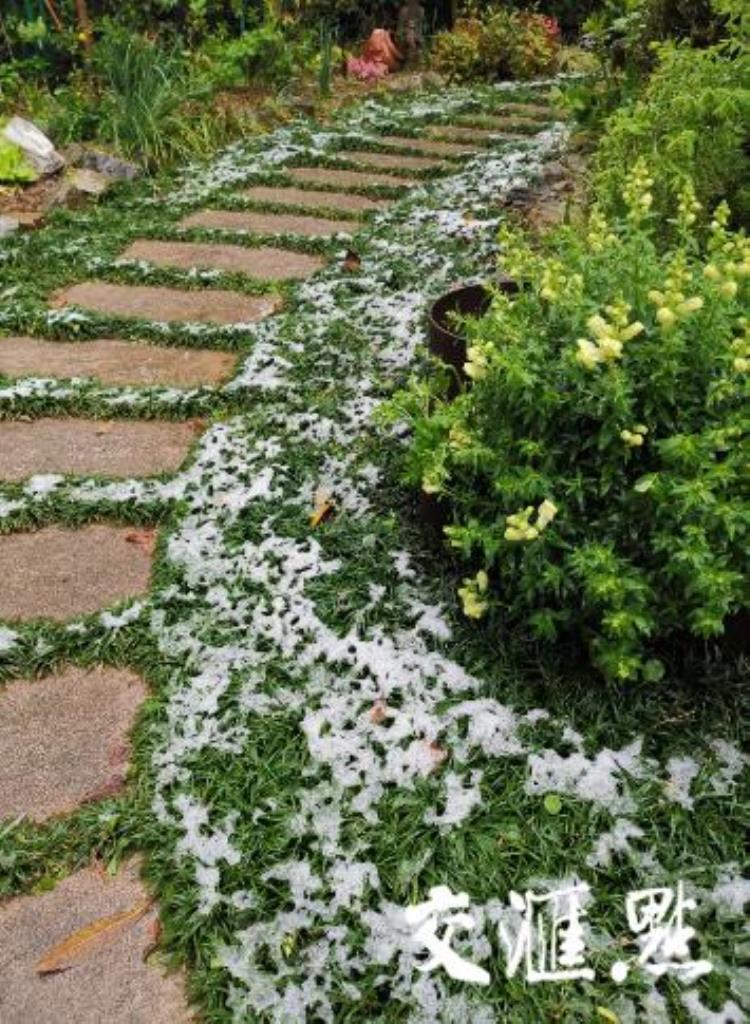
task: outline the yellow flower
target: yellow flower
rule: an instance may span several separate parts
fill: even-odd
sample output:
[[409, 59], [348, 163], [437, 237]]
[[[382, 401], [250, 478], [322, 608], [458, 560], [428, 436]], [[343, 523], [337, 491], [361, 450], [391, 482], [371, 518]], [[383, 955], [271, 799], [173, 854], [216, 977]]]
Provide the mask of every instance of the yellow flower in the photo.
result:
[[540, 530], [544, 530], [554, 519], [558, 513], [558, 509], [549, 499], [545, 499], [539, 507], [538, 511], [537, 526]]
[[750, 368], [750, 359], [742, 357], [736, 357], [733, 363], [734, 369], [738, 372], [742, 373], [747, 372]]
[[738, 289], [738, 285], [737, 281], [729, 279], [731, 280], [725, 280], [720, 286], [720, 291], [722, 295], [729, 298], [733, 298], [737, 295]]
[[579, 339], [577, 343], [578, 347], [578, 351], [576, 355], [576, 361], [586, 369], [590, 370], [594, 368], [602, 359], [601, 353], [599, 347], [588, 339]]
[[479, 346], [470, 346], [467, 352], [468, 360], [464, 365], [464, 371], [472, 380], [477, 381], [483, 379], [487, 374], [489, 364], [485, 351]]
[[458, 594], [462, 601], [464, 614], [470, 618], [481, 619], [488, 609], [488, 602], [483, 596], [487, 592], [489, 581], [487, 573], [481, 569], [474, 578], [468, 578], [464, 580], [464, 586], [458, 590]]
[[715, 264], [711, 263], [704, 268], [703, 275], [709, 280], [716, 282], [721, 280], [721, 272]]
[[664, 330], [667, 330], [673, 327], [677, 320], [676, 314], [667, 306], [662, 306], [657, 312], [656, 319]]
[[699, 311], [704, 305], [704, 299], [699, 296], [693, 296], [680, 303], [677, 307], [677, 312], [681, 315], [687, 315]]

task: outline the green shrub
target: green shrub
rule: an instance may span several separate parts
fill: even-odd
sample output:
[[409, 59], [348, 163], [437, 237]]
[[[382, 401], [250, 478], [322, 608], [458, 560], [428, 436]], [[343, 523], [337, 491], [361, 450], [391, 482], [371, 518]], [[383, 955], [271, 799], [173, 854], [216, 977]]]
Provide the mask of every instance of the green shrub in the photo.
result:
[[203, 68], [214, 84], [220, 87], [230, 87], [252, 82], [277, 89], [286, 85], [311, 61], [315, 48], [310, 37], [291, 38], [279, 23], [269, 21], [261, 26], [232, 39], [215, 38], [208, 41], [198, 54], [198, 66]]
[[0, 183], [19, 183], [33, 181], [36, 177], [33, 168], [28, 165], [21, 150], [15, 145], [0, 135]]
[[433, 43], [431, 66], [451, 81], [465, 82], [481, 78], [492, 80], [513, 78], [526, 79], [555, 70], [559, 47], [559, 30], [555, 20], [532, 14], [497, 8], [481, 16], [458, 20], [453, 31], [438, 34]]
[[677, 243], [665, 254], [658, 247], [659, 222], [650, 213], [654, 183], [641, 162], [625, 182], [627, 218], [612, 227], [596, 209], [584, 229], [561, 228], [538, 254], [518, 232], [504, 231], [504, 268], [527, 286], [516, 296], [497, 295], [489, 315], [471, 325], [466, 371], [474, 382], [452, 402], [443, 401], [445, 379], [418, 382], [391, 403], [391, 416], [408, 418], [414, 431], [406, 468], [408, 481], [448, 500], [455, 524], [445, 529], [449, 542], [473, 569], [460, 592], [466, 614], [478, 619], [488, 614], [491, 629], [523, 628], [547, 643], [563, 635], [582, 638], [601, 672], [609, 679], [659, 678], [663, 669], [658, 657], [666, 639], [684, 631], [700, 638], [719, 637], [729, 615], [750, 605], [750, 498], [747, 469], [750, 452], [750, 242], [726, 229], [728, 211], [723, 205], [714, 218], [707, 255], [700, 256], [693, 230], [696, 199], [688, 187], [681, 194]]
[[641, 157], [660, 172], [654, 189], [655, 209], [667, 220], [675, 215], [674, 195], [684, 182], [690, 180], [705, 211], [726, 197], [740, 222], [750, 213], [750, 165], [745, 147], [750, 135], [750, 62], [746, 55], [737, 55], [725, 46], [699, 51], [684, 45], [666, 44], [658, 50], [658, 64], [640, 99], [616, 112], [609, 121], [595, 160], [595, 192], [606, 212], [621, 212], [621, 198], [626, 169]]

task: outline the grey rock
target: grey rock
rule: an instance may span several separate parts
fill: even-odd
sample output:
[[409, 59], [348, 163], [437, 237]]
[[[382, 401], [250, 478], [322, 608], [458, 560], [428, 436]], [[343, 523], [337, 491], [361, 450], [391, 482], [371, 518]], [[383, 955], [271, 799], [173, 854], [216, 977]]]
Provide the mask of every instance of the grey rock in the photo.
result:
[[51, 207], [64, 206], [72, 208], [83, 205], [93, 200], [97, 200], [112, 186], [112, 180], [105, 175], [95, 171], [86, 169], [75, 169], [67, 176], [50, 202]]
[[61, 154], [57, 152], [52, 142], [31, 122], [16, 116], [11, 119], [3, 130], [3, 134], [6, 139], [20, 148], [28, 162], [40, 176], [53, 175], [65, 165], [65, 161]]
[[141, 174], [141, 168], [136, 164], [111, 154], [87, 146], [76, 142], [65, 149], [66, 159], [71, 166], [97, 172], [115, 180], [133, 180]]

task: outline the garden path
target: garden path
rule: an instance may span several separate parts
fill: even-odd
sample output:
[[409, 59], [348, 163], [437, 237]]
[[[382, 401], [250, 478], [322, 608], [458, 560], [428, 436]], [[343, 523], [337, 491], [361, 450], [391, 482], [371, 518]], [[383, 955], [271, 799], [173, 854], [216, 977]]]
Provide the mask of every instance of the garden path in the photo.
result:
[[[50, 1024], [54, 1021], [173, 1024], [190, 1019], [182, 977], [158, 972], [148, 952], [158, 938], [156, 911], [129, 852], [147, 849], [170, 947], [198, 965], [191, 983], [207, 1006], [229, 1005], [235, 1019], [333, 1020], [341, 1001], [360, 998], [352, 980], [393, 961], [392, 903], [369, 907], [381, 870], [398, 861], [399, 892], [414, 894], [416, 874], [481, 803], [482, 772], [498, 760], [520, 758], [530, 777], [516, 788], [530, 800], [558, 786], [583, 804], [592, 867], [644, 833], [623, 815], [651, 814], [651, 801], [635, 806], [626, 779], [661, 779], [637, 743], [589, 756], [572, 728], [563, 732], [577, 770], [554, 778], [557, 753], [528, 742], [527, 732], [554, 728], [545, 711], [516, 712], [483, 695], [476, 679], [442, 652], [451, 631], [442, 610], [429, 602], [407, 552], [393, 545], [393, 517], [372, 513], [381, 475], [368, 439], [370, 413], [411, 364], [420, 343], [423, 306], [435, 289], [487, 271], [497, 255], [495, 236], [504, 197], [537, 177], [566, 138], [544, 105], [489, 89], [482, 100], [460, 89], [447, 96], [403, 98], [389, 111], [371, 103], [338, 130], [281, 131], [262, 152], [231, 151], [208, 170], [190, 170], [165, 205], [135, 202], [139, 231], [123, 231], [106, 206], [88, 227], [104, 249], [83, 258], [90, 238], [67, 243], [74, 265], [36, 307], [21, 305], [5, 321], [16, 334], [0, 340], [0, 373], [13, 380], [0, 390], [0, 432], [14, 441], [0, 456], [0, 515], [11, 527], [0, 539], [0, 668], [9, 682], [0, 695], [0, 862], [12, 866], [11, 899], [0, 907], [0, 1019], [5, 1024]], [[412, 963], [400, 956], [391, 991], [394, 1012], [416, 997], [423, 1007], [408, 1021], [495, 1021], [495, 1010], [428, 977], [416, 982]], [[72, 969], [39, 977], [38, 960], [82, 927], [104, 920], [107, 941], [58, 954]], [[309, 528], [314, 496], [324, 488], [335, 498], [331, 554]], [[588, 801], [598, 814], [618, 814], [612, 833], [590, 832]], [[369, 930], [366, 960], [341, 915]], [[408, 821], [429, 825], [434, 835], [426, 851]], [[737, 756], [727, 745], [722, 779], [732, 781]], [[235, 353], [247, 336], [253, 342], [230, 381]], [[283, 891], [258, 905], [255, 884]], [[485, 894], [484, 921], [501, 911]], [[359, 1009], [369, 1020], [377, 986]], [[460, 142], [450, 148], [428, 141], [437, 135]], [[108, 224], [119, 248], [104, 251]], [[545, 1008], [531, 1005], [529, 1020], [545, 1019]], [[169, 525], [157, 544], [155, 524]]]

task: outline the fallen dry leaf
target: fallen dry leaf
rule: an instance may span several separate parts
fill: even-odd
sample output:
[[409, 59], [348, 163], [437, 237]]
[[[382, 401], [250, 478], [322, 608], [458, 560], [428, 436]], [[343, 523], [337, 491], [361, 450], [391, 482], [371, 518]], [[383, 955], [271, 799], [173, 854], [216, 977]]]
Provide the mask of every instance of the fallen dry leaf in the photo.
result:
[[382, 724], [389, 716], [389, 711], [387, 703], [383, 700], [379, 698], [373, 705], [370, 711], [370, 718], [373, 724], [378, 725]]
[[335, 510], [335, 504], [329, 490], [323, 487], [319, 487], [316, 491], [313, 498], [313, 511], [310, 518], [310, 523], [312, 528], [316, 528], [323, 522], [332, 516]]
[[113, 421], [107, 421], [98, 425], [94, 433], [98, 436], [102, 436], [112, 432], [114, 424]]
[[428, 757], [431, 762], [431, 771], [435, 771], [447, 760], [449, 755], [447, 751], [439, 745], [436, 741], [423, 741], [427, 751]]
[[37, 964], [37, 974], [42, 975], [57, 973], [70, 969], [78, 962], [91, 955], [111, 941], [124, 930], [133, 925], [145, 915], [154, 903], [152, 899], [140, 902], [126, 911], [96, 920], [73, 933], [46, 953]]
[[126, 542], [136, 545], [149, 554], [153, 554], [156, 542], [156, 532], [152, 530], [134, 530], [125, 535]]
[[354, 250], [348, 250], [342, 265], [343, 270], [351, 273], [355, 273], [362, 269], [362, 261], [359, 255]]

